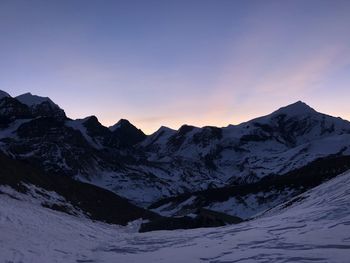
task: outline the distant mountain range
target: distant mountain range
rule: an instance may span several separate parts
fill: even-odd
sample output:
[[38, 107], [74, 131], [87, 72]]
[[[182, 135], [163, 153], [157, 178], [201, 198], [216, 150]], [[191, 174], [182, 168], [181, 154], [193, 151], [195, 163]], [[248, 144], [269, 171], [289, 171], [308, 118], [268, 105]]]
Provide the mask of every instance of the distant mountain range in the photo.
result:
[[130, 200], [134, 204], [145, 208], [150, 207], [154, 212], [167, 216], [190, 215], [203, 208], [225, 213], [245, 219], [250, 218], [315, 186], [349, 168], [350, 144], [350, 122], [318, 112], [300, 101], [282, 108], [268, 115], [237, 125], [232, 125], [222, 128], [208, 126], [201, 128], [185, 125], [178, 130], [162, 127], [154, 133], [148, 136], [128, 121], [123, 119], [111, 127], [104, 127], [95, 116], [74, 120], [68, 118], [63, 110], [49, 98], [26, 93], [17, 97], [12, 97], [4, 91], [0, 91], [0, 149], [5, 156], [41, 170], [49, 176], [62, 176], [103, 188]]

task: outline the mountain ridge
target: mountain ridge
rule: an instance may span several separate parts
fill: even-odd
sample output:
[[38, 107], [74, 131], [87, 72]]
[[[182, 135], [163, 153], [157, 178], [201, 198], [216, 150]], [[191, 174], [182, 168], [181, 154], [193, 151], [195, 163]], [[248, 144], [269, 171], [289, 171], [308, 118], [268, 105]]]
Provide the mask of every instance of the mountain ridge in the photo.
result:
[[[224, 127], [220, 127], [209, 125], [205, 125], [200, 127], [194, 126], [190, 124], [184, 124], [177, 129], [179, 130], [184, 127], [188, 126], [200, 129], [208, 127], [222, 128], [226, 128], [232, 126], [237, 126], [263, 118], [279, 114], [290, 114], [294, 115], [296, 114], [315, 113], [322, 114], [333, 117], [333, 116], [318, 112], [306, 103], [304, 101], [298, 100], [287, 105], [283, 106], [272, 112], [262, 116], [236, 124], [229, 124]], [[0, 89], [0, 100], [4, 97], [10, 97], [16, 99], [23, 104], [30, 106], [36, 105], [46, 101], [55, 106], [61, 108], [50, 98], [32, 94], [31, 92], [27, 92], [19, 95], [15, 97], [13, 97], [8, 93]], [[136, 128], [136, 126], [126, 119], [122, 118], [113, 125], [109, 126], [103, 126], [113, 131], [121, 125], [128, 125], [132, 126]], [[147, 136], [152, 135], [163, 129], [176, 131], [176, 130], [165, 126], [160, 126], [157, 130]], [[98, 117], [94, 116], [88, 116], [81, 119], [75, 119], [80, 120], [92, 117]], [[339, 117], [335, 117], [346, 121], [350, 121]], [[142, 131], [141, 129], [137, 128], [138, 130]]]
[[64, 116], [41, 109], [34, 111], [14, 98], [1, 98], [0, 103], [1, 124], [0, 129], [0, 149], [8, 155], [20, 160], [38, 165], [47, 172], [68, 176], [112, 191], [130, 200], [136, 204], [146, 207], [157, 200], [181, 194], [209, 189], [257, 182], [267, 176], [284, 174], [307, 165], [317, 159], [337, 154], [350, 156], [350, 122], [317, 112], [309, 106], [300, 101], [281, 108], [267, 115], [236, 125], [231, 125], [222, 128], [210, 126], [200, 128], [184, 124], [178, 131], [163, 126], [151, 135], [146, 135], [127, 120], [122, 119], [112, 129], [102, 125], [94, 115], [84, 119], [72, 120]]

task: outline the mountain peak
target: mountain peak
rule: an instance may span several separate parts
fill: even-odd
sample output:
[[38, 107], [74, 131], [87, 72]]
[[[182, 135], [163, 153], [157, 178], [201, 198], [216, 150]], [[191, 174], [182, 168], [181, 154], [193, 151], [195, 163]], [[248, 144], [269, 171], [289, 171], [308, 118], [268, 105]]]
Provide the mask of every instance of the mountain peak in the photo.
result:
[[95, 115], [91, 115], [91, 116], [86, 117], [80, 121], [82, 121], [82, 123], [93, 123], [97, 124], [96, 123], [100, 124], [99, 120], [98, 119]]
[[46, 117], [54, 117], [59, 119], [62, 120], [66, 118], [65, 112], [56, 104], [49, 98], [47, 97], [43, 97], [31, 94], [30, 92], [23, 94], [16, 97], [14, 99], [19, 102], [23, 105], [23, 104], [30, 108], [30, 110], [34, 116], [39, 117], [37, 116]]
[[146, 135], [139, 129], [129, 122], [128, 120], [124, 119], [120, 119], [116, 124], [108, 128], [111, 132], [112, 131], [113, 135], [119, 139], [121, 147], [122, 146], [128, 146], [133, 145], [145, 139]]
[[31, 94], [30, 92], [26, 93], [25, 93], [16, 97], [15, 98], [22, 103], [30, 107], [38, 105], [44, 102], [48, 102], [51, 106], [58, 107], [51, 99], [47, 97], [43, 97]]
[[281, 114], [285, 114], [291, 116], [301, 115], [305, 114], [316, 113], [316, 111], [308, 105], [305, 103], [301, 101], [298, 101], [296, 102], [281, 108], [274, 112], [273, 111], [273, 115]]
[[176, 130], [170, 128], [165, 126], [161, 126], [160, 128], [150, 135], [151, 137], [158, 136], [161, 134], [168, 133], [175, 134], [176, 132]]
[[118, 129], [122, 128], [131, 127], [136, 129], [136, 127], [127, 120], [125, 119], [120, 119], [117, 123], [109, 127], [109, 129], [113, 132], [117, 130]]
[[166, 126], [161, 126], [156, 132], [166, 131], [170, 131], [175, 132], [175, 130], [170, 128]]
[[120, 119], [117, 123], [117, 124], [122, 125], [133, 125], [126, 119]]

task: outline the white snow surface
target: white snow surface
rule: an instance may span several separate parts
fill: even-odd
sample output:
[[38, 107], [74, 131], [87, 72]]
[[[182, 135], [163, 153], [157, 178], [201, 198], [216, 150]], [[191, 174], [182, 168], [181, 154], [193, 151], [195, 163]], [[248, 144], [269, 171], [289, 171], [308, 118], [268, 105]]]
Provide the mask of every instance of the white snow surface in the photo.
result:
[[232, 225], [218, 228], [172, 231], [161, 231], [145, 233], [135, 233], [135, 226], [121, 227], [91, 221], [85, 218], [75, 217], [58, 212], [49, 210], [29, 201], [14, 199], [4, 194], [0, 194], [0, 262], [26, 263], [75, 262], [121, 262], [125, 263], [150, 262], [261, 262], [321, 262], [344, 263], [349, 262], [350, 240], [350, 171], [333, 179], [297, 197], [299, 201], [292, 203], [282, 204], [267, 212], [260, 217], [237, 225]]

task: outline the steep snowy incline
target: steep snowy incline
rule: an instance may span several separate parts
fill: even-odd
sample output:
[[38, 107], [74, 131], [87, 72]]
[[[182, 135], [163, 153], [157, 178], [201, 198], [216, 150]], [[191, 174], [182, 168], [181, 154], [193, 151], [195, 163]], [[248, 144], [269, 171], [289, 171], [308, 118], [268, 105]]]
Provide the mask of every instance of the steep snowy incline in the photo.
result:
[[132, 225], [123, 228], [90, 221], [84, 218], [77, 218], [53, 211], [48, 210], [29, 202], [20, 201], [3, 194], [0, 195], [0, 258], [5, 262], [34, 262], [38, 263], [55, 262], [167, 262], [301, 262], [321, 262], [344, 263], [348, 262], [350, 246], [350, 172], [347, 172], [302, 195], [267, 212], [259, 218], [236, 225], [218, 228], [203, 229], [180, 231], [169, 231], [151, 232], [143, 234], [135, 233], [135, 229]]

